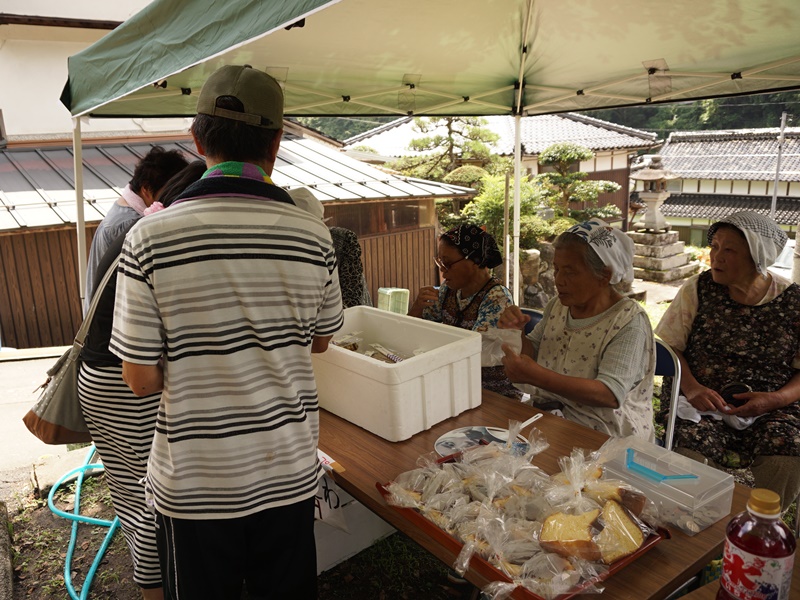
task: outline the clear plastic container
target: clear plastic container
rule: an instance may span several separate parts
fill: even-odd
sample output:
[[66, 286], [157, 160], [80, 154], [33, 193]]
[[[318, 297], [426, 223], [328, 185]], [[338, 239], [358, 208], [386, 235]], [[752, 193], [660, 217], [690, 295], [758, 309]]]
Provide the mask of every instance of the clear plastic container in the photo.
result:
[[722, 572], [717, 600], [752, 600], [768, 598], [772, 600], [789, 600], [792, 572], [796, 542], [791, 531], [780, 519], [780, 496], [774, 492], [764, 489], [753, 489], [746, 510], [733, 518], [727, 527]]
[[613, 445], [609, 444], [604, 466], [606, 477], [620, 479], [641, 490], [654, 504], [661, 521], [678, 528], [688, 535], [694, 535], [729, 515], [731, 509], [734, 487], [733, 476], [635, 437], [616, 438]]

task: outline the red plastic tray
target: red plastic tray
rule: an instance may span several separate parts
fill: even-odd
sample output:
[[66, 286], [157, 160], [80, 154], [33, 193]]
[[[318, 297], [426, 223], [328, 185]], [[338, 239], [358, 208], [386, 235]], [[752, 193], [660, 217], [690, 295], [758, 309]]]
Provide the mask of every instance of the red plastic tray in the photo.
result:
[[[595, 577], [580, 584], [567, 593], [559, 595], [555, 600], [567, 600], [574, 597], [588, 587], [609, 578], [649, 550], [663, 539], [669, 539], [669, 532], [665, 529], [659, 528], [655, 534], [651, 534], [636, 552], [610, 565], [607, 570]], [[387, 505], [399, 512], [406, 520], [420, 529], [456, 555], [460, 552], [463, 546], [461, 542], [442, 529], [436, 526], [414, 509], [390, 505], [387, 500]], [[490, 581], [497, 581], [512, 582], [509, 577], [479, 555], [474, 553], [468, 567]], [[523, 587], [517, 587], [511, 597], [518, 600], [544, 600], [544, 598]], [[386, 488], [387, 484], [377, 482], [376, 487], [386, 501], [389, 494]]]

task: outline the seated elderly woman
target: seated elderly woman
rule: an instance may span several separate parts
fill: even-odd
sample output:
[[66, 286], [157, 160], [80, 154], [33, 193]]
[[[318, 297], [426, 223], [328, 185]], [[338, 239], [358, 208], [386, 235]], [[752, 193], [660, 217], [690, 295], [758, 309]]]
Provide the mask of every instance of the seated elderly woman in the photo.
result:
[[543, 318], [526, 337], [524, 330], [529, 318], [516, 307], [506, 308], [497, 326], [521, 331], [522, 351], [518, 354], [508, 345], [504, 345], [506, 374], [518, 387], [529, 392], [534, 405], [559, 401], [566, 418], [614, 436], [634, 435], [649, 441], [654, 439], [652, 392], [655, 361], [653, 335], [647, 314], [638, 303], [618, 293], [612, 285], [622, 281], [633, 281], [633, 243], [627, 235], [598, 219], [574, 226], [558, 236], [554, 243], [554, 271], [557, 294], [545, 307]]
[[[508, 289], [491, 273], [491, 269], [502, 264], [503, 258], [493, 237], [477, 225], [468, 223], [448, 231], [440, 236], [437, 256], [434, 260], [442, 275], [443, 282], [439, 289], [429, 286], [421, 288], [418, 296], [409, 310], [408, 315], [483, 333], [497, 327], [497, 322], [504, 309], [514, 303]], [[506, 396], [519, 399], [523, 394], [512, 385], [506, 376], [502, 364], [482, 367], [482, 387]]]
[[[753, 212], [743, 210], [712, 225], [708, 231], [711, 269], [690, 279], [683, 285], [656, 329], [656, 333], [674, 349], [682, 364], [681, 389], [682, 398], [678, 408], [675, 435], [676, 451], [699, 460], [708, 459], [717, 465], [730, 468], [750, 467], [757, 487], [765, 487], [780, 493], [785, 509], [800, 491], [800, 343], [800, 287], [766, 271], [786, 244], [787, 236], [772, 220]], [[737, 393], [731, 393], [731, 384], [739, 384]], [[659, 415], [659, 420], [666, 417], [666, 406]]]

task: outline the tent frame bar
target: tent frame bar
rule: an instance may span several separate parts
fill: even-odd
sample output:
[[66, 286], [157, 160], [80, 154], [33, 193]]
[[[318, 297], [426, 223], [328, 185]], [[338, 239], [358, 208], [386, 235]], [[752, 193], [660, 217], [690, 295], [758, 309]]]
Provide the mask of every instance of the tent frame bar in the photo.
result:
[[87, 252], [84, 206], [83, 169], [81, 128], [79, 116], [72, 119], [73, 125], [73, 142], [74, 178], [76, 205], [76, 221], [78, 273], [79, 293], [82, 308], [86, 286]]
[[525, 81], [524, 79], [528, 55], [528, 38], [533, 10], [533, 0], [528, 0], [521, 40], [522, 44], [520, 58], [520, 65], [515, 106], [513, 107], [515, 132], [514, 153], [514, 185], [513, 230], [513, 280], [512, 296], [515, 305], [520, 306], [520, 244], [521, 188], [521, 119], [523, 111], [522, 104]]

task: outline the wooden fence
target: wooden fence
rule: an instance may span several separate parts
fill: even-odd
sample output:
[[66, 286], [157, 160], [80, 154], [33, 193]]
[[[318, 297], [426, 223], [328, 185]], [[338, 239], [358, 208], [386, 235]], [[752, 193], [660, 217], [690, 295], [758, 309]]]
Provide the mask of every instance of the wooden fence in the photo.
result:
[[[74, 226], [39, 230], [21, 231], [0, 235], [0, 342], [4, 347], [29, 348], [70, 345], [81, 322], [82, 314], [77, 279], [77, 242]], [[436, 237], [434, 227], [364, 238], [361, 241], [365, 274], [374, 304], [378, 304], [378, 287], [400, 287], [409, 289], [412, 302], [421, 286], [434, 284], [436, 272], [432, 259], [435, 252]], [[90, 244], [97, 224], [87, 225], [87, 244]]]
[[[67, 345], [71, 343], [82, 320], [77, 268], [77, 241], [74, 227], [66, 226], [39, 230], [19, 231], [0, 236], [0, 341], [4, 347], [31, 348]], [[87, 226], [87, 244], [90, 244], [96, 225]]]
[[436, 230], [432, 227], [360, 239], [365, 275], [374, 306], [378, 304], [378, 287], [396, 287], [410, 289], [410, 304], [414, 301], [421, 287], [436, 284], [437, 273], [433, 260], [436, 250]]

